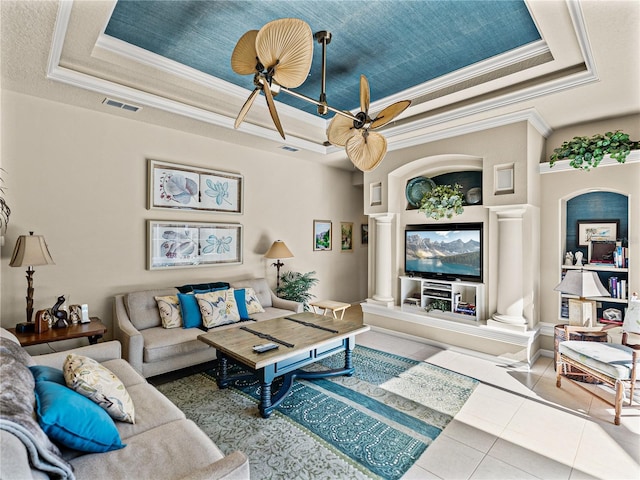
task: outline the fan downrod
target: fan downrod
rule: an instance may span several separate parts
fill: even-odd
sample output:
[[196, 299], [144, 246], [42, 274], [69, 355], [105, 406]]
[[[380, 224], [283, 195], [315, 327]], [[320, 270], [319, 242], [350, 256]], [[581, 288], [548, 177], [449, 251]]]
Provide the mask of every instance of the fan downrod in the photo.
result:
[[326, 115], [329, 110], [326, 98], [326, 47], [331, 41], [332, 36], [330, 32], [323, 30], [315, 33], [314, 36], [318, 43], [322, 44], [322, 56], [321, 79], [321, 90], [318, 102], [317, 109], [319, 115]]

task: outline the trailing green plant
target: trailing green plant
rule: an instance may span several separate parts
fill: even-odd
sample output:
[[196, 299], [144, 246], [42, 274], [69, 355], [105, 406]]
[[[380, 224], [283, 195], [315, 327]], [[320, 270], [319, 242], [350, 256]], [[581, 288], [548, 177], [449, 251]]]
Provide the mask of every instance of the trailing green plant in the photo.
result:
[[303, 274], [298, 272], [286, 272], [281, 274], [279, 286], [276, 290], [278, 297], [285, 299], [303, 303], [304, 311], [310, 310], [308, 302], [314, 297], [309, 291], [313, 286], [317, 284], [319, 280], [313, 276], [316, 272], [312, 271]]
[[631, 151], [639, 148], [640, 142], [630, 140], [629, 135], [618, 130], [614, 132], [607, 132], [604, 134], [597, 134], [590, 137], [585, 137], [575, 136], [572, 140], [566, 141], [559, 147], [555, 149], [550, 157], [550, 166], [553, 167], [556, 161], [569, 158], [571, 167], [587, 171], [598, 166], [604, 156], [608, 154], [614, 159], [620, 163], [624, 163], [627, 157]]
[[437, 185], [423, 196], [419, 210], [425, 214], [429, 218], [436, 220], [446, 217], [451, 218], [455, 215], [463, 214], [463, 196], [461, 190], [462, 187], [458, 184], [452, 185]]

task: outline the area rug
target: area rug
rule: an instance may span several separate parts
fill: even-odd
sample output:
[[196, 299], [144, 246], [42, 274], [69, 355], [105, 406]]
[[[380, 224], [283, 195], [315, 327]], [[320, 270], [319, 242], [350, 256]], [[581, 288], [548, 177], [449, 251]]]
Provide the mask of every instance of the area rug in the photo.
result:
[[[290, 393], [268, 419], [261, 418], [257, 409], [260, 387], [256, 381], [237, 382], [230, 388], [219, 390], [215, 382], [215, 370], [186, 377], [158, 386], [159, 390], [170, 399], [214, 441], [225, 454], [240, 449], [250, 458], [251, 479], [331, 479], [342, 478], [357, 479], [372, 478], [399, 479], [416, 461], [458, 412], [478, 384], [476, 380], [436, 366], [357, 345], [353, 357], [356, 375], [329, 379], [296, 381]], [[344, 356], [339, 354], [311, 366], [307, 370], [343, 367]], [[271, 390], [276, 391], [279, 385], [274, 382]]]

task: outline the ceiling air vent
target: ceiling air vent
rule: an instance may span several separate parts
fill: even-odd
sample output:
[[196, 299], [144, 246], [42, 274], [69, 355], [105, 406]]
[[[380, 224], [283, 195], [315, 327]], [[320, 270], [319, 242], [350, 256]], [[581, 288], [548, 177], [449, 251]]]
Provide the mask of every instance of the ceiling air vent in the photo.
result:
[[292, 152], [296, 152], [300, 150], [296, 148], [291, 146], [285, 145], [284, 145], [280, 147], [280, 148], [286, 151]]
[[115, 100], [109, 98], [105, 98], [102, 103], [106, 105], [114, 107], [133, 112], [137, 112], [137, 111], [141, 110], [142, 107], [136, 106], [137, 105], [128, 104]]

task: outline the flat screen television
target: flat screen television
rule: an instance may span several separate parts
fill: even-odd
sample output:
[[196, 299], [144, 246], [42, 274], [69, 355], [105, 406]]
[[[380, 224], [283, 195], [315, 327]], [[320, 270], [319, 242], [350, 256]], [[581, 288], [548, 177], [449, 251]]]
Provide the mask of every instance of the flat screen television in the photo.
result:
[[407, 275], [433, 279], [438, 279], [452, 281], [459, 280], [463, 281], [482, 282], [483, 274], [483, 227], [482, 223], [459, 223], [457, 224], [433, 224], [407, 225], [405, 229], [405, 271]]

